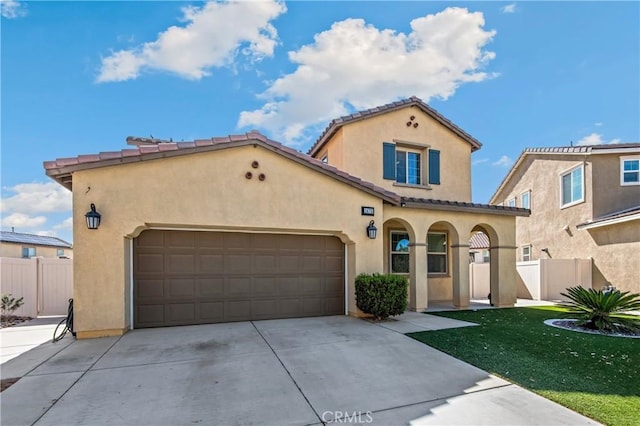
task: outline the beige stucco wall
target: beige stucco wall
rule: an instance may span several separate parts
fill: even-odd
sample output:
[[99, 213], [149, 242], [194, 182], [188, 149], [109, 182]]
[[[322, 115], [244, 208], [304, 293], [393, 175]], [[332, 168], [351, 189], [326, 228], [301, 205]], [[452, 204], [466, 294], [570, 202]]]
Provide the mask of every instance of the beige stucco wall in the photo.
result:
[[[18, 244], [14, 243], [0, 242], [0, 257], [5, 257], [22, 258], [22, 247], [36, 247], [36, 256], [51, 258], [57, 258], [58, 247], [44, 246], [29, 244]], [[64, 257], [73, 258], [73, 248], [62, 248], [64, 251]]]
[[[366, 237], [365, 229], [370, 219], [374, 219], [381, 229], [383, 209], [380, 199], [287, 159], [260, 146], [247, 146], [75, 172], [73, 176], [74, 232], [74, 292], [75, 326], [81, 338], [122, 333], [130, 326], [130, 240], [147, 227], [283, 232], [332, 234], [339, 237], [347, 244], [349, 312], [356, 312], [353, 294], [353, 277], [360, 272], [380, 272], [383, 268], [382, 238], [371, 240]], [[83, 216], [93, 202], [103, 217], [99, 230], [87, 230]], [[360, 216], [362, 205], [375, 207], [376, 217]], [[258, 173], [265, 173], [266, 179], [262, 182], [257, 180]], [[245, 179], [245, 173], [251, 171], [254, 175], [252, 180]], [[251, 162], [259, 161], [259, 169], [251, 169]]]
[[336, 133], [331, 140], [326, 143], [323, 149], [314, 157], [321, 160], [326, 154], [328, 162], [327, 163], [339, 169], [344, 170], [343, 151], [343, 130], [341, 127]]
[[[637, 221], [622, 225], [614, 225], [591, 230], [577, 230], [575, 226], [589, 221], [596, 217], [593, 199], [598, 199], [598, 210], [604, 214], [626, 207], [630, 196], [619, 197], [620, 193], [632, 193], [635, 187], [620, 188], [619, 175], [619, 160], [597, 155], [586, 156], [568, 155], [563, 156], [527, 155], [526, 159], [516, 171], [496, 203], [518, 196], [517, 205], [521, 207], [521, 193], [531, 189], [531, 216], [516, 218], [518, 255], [518, 261], [522, 260], [522, 246], [531, 245], [531, 260], [548, 257], [542, 248], [548, 248], [550, 257], [556, 259], [593, 258], [593, 288], [600, 289], [607, 281], [621, 289], [640, 292], [640, 285], [637, 278], [640, 273], [640, 227]], [[560, 173], [585, 161], [585, 202], [565, 208], [560, 208]], [[619, 198], [623, 201], [613, 201]]]
[[[341, 128], [342, 132], [335, 135], [329, 143], [329, 164], [334, 165], [351, 174], [401, 195], [411, 197], [464, 201], [471, 201], [471, 178], [470, 173], [471, 145], [440, 124], [417, 107], [409, 107], [362, 120], [346, 124]], [[392, 142], [396, 140], [425, 145], [440, 151], [441, 184], [424, 187], [397, 185], [391, 180], [383, 180], [383, 142]], [[407, 126], [411, 116], [416, 117], [411, 123], [418, 123], [418, 127]], [[341, 145], [343, 155], [331, 154], [332, 150], [339, 150]], [[425, 172], [428, 161], [423, 154], [422, 163]], [[325, 151], [324, 147], [315, 158], [320, 158]], [[342, 163], [334, 162], [334, 158], [339, 159]]]
[[620, 185], [620, 158], [629, 154], [599, 154], [590, 156], [593, 166], [593, 213], [595, 218], [613, 212], [634, 207], [640, 205], [640, 185]]

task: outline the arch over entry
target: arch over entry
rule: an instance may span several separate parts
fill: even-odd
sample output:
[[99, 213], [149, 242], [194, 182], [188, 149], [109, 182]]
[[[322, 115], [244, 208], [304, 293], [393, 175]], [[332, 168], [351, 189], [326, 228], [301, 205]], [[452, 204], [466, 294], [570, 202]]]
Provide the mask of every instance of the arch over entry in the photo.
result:
[[460, 284], [459, 256], [460, 244], [460, 235], [458, 230], [455, 225], [448, 221], [437, 221], [429, 226], [425, 240], [427, 259], [427, 276], [428, 298], [430, 302], [453, 302], [457, 307], [456, 300], [456, 296], [459, 292]]

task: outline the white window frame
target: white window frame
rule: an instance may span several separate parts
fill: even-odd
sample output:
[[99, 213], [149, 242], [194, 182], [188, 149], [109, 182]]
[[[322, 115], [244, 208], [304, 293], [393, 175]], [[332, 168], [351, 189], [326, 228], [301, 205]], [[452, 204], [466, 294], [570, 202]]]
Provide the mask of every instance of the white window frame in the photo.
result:
[[510, 207], [516, 207], [517, 203], [517, 199], [518, 198], [514, 197], [508, 200], [507, 201], [507, 206]]
[[[406, 255], [408, 260], [410, 255], [409, 251], [403, 252], [405, 251], [395, 251], [393, 245], [392, 246], [393, 240], [392, 235], [396, 234], [400, 234], [407, 235], [408, 240], [408, 232], [403, 230], [397, 229], [395, 230], [390, 230], [389, 233], [389, 273], [393, 274], [402, 275], [407, 275], [411, 271], [403, 272], [394, 272], [392, 268], [393, 268], [393, 255]], [[409, 260], [408, 263], [409, 265]]]
[[[585, 194], [586, 190], [585, 185], [585, 163], [581, 163], [559, 173], [559, 201], [561, 209], [567, 208], [585, 202]], [[581, 169], [581, 179], [582, 195], [580, 199], [574, 200], [568, 203], [563, 204], [563, 177], [570, 174], [579, 169]]]
[[[522, 208], [531, 209], [531, 190], [530, 190], [523, 192], [520, 197], [521, 201], [521, 206]], [[528, 206], [526, 206], [524, 205], [525, 195], [527, 198], [528, 202]]]
[[640, 185], [640, 178], [638, 181], [634, 182], [624, 182], [624, 173], [625, 175], [624, 167], [624, 163], [627, 161], [637, 161], [640, 168], [640, 155], [635, 155], [633, 156], [626, 156], [620, 157], [620, 185], [623, 186], [631, 186]]
[[[441, 272], [430, 272], [428, 269], [429, 267], [427, 259], [427, 271], [428, 275], [433, 275], [440, 276], [449, 274], [448, 267], [449, 256], [448, 249], [448, 236], [447, 232], [441, 232], [436, 231], [432, 232], [428, 232], [427, 237], [427, 257], [432, 255], [437, 256], [445, 256], [445, 271]], [[429, 252], [428, 237], [430, 235], [444, 235], [445, 239], [445, 249], [444, 253], [442, 252]]]
[[[531, 256], [532, 246], [530, 245], [526, 245], [521, 247], [521, 255], [522, 261], [531, 261]], [[528, 253], [526, 254], [525, 255], [525, 250], [528, 250]]]
[[56, 254], [57, 252], [57, 256], [64, 256], [65, 254], [64, 249], [57, 249]]
[[[424, 186], [423, 181], [424, 183], [424, 157], [422, 152], [412, 149], [408, 149], [404, 147], [400, 147], [396, 146], [396, 183], [401, 185], [416, 186]], [[413, 154], [418, 156], [418, 162], [420, 169], [417, 175], [418, 183], [409, 183], [409, 154]], [[400, 182], [398, 179], [398, 166], [397, 157], [399, 153], [404, 154], [405, 162], [405, 174], [404, 178], [405, 182]]]

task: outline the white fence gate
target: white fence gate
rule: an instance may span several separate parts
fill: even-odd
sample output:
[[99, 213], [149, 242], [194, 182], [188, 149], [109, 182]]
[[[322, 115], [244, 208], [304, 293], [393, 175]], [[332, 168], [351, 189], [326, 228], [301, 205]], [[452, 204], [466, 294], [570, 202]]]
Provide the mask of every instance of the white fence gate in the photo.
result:
[[490, 292], [490, 263], [470, 263], [470, 273], [471, 299], [487, 299]]
[[580, 286], [587, 288], [592, 288], [592, 259], [540, 259], [535, 261], [520, 262], [516, 264], [518, 278], [517, 297], [538, 300], [560, 300], [567, 299], [559, 293], [566, 292], [567, 287]]
[[14, 315], [35, 317], [39, 315], [63, 315], [67, 314], [68, 300], [73, 294], [73, 259], [47, 258], [37, 258], [26, 259], [2, 257], [0, 261], [0, 290], [2, 294], [10, 294], [16, 298], [24, 297], [24, 305], [15, 311]]

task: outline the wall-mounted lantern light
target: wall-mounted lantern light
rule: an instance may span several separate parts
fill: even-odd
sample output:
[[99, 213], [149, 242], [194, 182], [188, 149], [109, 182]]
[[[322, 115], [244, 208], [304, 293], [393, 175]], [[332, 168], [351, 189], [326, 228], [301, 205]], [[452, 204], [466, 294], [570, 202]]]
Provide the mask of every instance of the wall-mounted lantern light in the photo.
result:
[[368, 238], [373, 239], [375, 239], [377, 234], [377, 229], [374, 224], [374, 222], [372, 219], [366, 229], [367, 234]]
[[95, 204], [91, 203], [90, 207], [91, 211], [87, 212], [85, 215], [88, 230], [89, 229], [98, 229], [101, 219], [101, 215], [96, 210]]

